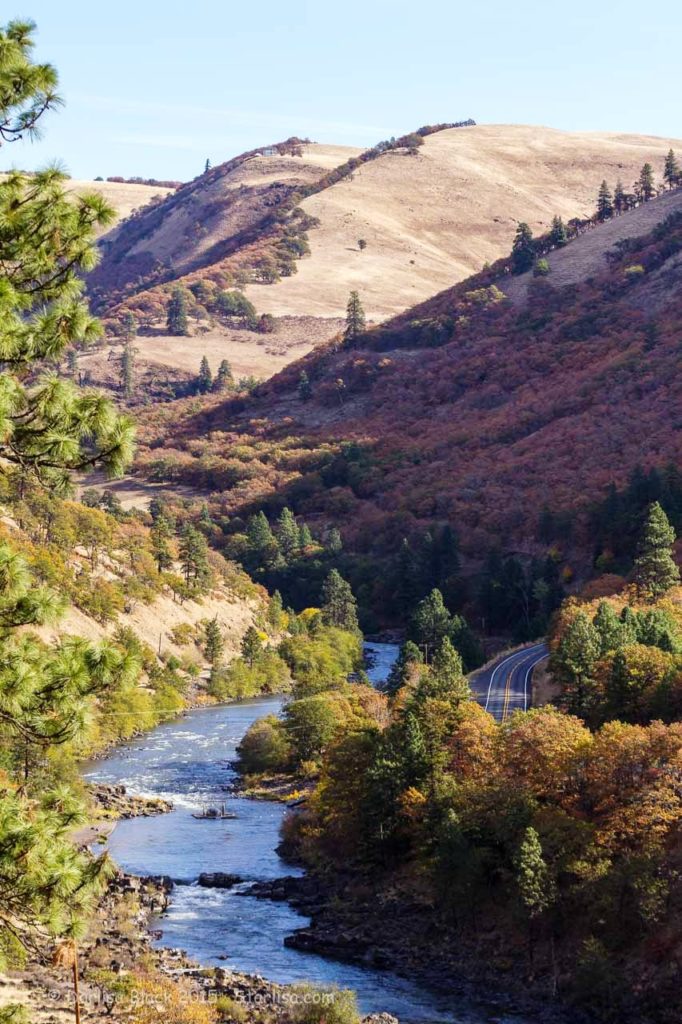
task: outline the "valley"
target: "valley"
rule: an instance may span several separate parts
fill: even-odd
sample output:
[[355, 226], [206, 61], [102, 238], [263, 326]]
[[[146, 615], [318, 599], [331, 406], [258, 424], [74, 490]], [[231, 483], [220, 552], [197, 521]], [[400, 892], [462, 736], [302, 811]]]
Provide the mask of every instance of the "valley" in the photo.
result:
[[[335, 17], [334, 40], [354, 28], [340, 64], [322, 35], [326, 10], [274, 11], [267, 1], [258, 11], [166, 12], [158, 24], [139, 6], [133, 32], [125, 7], [74, 23], [65, 8], [40, 40], [34, 23], [16, 19], [0, 27], [0, 153], [13, 155], [0, 174], [0, 1024], [486, 1024], [678, 1024], [682, 1010], [682, 384], [682, 148], [668, 91], [641, 105], [654, 19], [616, 48], [622, 25], [594, 10], [599, 37], [570, 12], [550, 48], [545, 23], [517, 8], [472, 33], [468, 11], [396, 18]], [[80, 114], [64, 118], [64, 152], [80, 177], [30, 155], [65, 97]], [[66, 63], [62, 98], [57, 69], [42, 61], [43, 41]], [[475, 99], [485, 121], [449, 120]], [[583, 57], [580, 75], [566, 73], [566, 44]], [[447, 39], [447, 76], [434, 57]], [[434, 123], [406, 128], [423, 108]]]

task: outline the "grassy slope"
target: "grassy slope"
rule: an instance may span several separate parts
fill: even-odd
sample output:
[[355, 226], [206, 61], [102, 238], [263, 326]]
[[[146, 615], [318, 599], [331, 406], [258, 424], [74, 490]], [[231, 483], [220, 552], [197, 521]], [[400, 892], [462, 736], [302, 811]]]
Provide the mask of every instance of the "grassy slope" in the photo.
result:
[[[546, 229], [555, 212], [568, 218], [591, 214], [598, 185], [604, 176], [613, 184], [620, 177], [628, 188], [646, 159], [658, 169], [670, 145], [681, 151], [682, 142], [651, 137], [595, 133], [568, 133], [546, 128], [508, 125], [448, 129], [428, 136], [416, 156], [394, 151], [359, 167], [352, 175], [301, 202], [303, 210], [321, 221], [308, 232], [312, 254], [297, 262], [297, 273], [272, 285], [248, 284], [247, 293], [260, 313], [320, 319], [314, 330], [301, 330], [294, 344], [286, 337], [255, 350], [257, 335], [249, 349], [233, 332], [218, 326], [207, 337], [214, 359], [242, 360], [244, 372], [267, 376], [336, 332], [350, 289], [359, 289], [370, 320], [380, 321], [414, 305], [508, 252], [517, 222], [526, 219], [536, 234]], [[260, 241], [243, 241], [241, 233], [257, 225], [294, 186], [309, 184], [359, 151], [352, 148], [304, 145], [303, 157], [261, 156], [232, 161], [187, 185], [182, 194], [121, 229], [92, 284], [109, 303], [123, 285], [157, 303], [167, 285], [140, 291], [136, 280], [157, 266], [169, 264], [168, 281], [205, 274], [258, 258], [266, 235], [256, 226]], [[149, 358], [162, 365], [185, 366], [187, 348], [202, 354], [202, 337], [195, 342], [167, 338], [158, 315], [153, 327]], [[365, 251], [358, 250], [359, 237], [368, 241]]]

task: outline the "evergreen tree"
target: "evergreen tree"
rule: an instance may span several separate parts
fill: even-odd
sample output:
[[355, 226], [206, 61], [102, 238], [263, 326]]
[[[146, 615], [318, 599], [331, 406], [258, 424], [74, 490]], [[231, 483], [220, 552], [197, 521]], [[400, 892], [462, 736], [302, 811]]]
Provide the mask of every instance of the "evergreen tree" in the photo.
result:
[[[115, 213], [99, 193], [89, 193], [76, 199], [65, 188], [66, 175], [54, 166], [30, 176], [11, 170], [0, 184], [0, 350], [2, 357], [2, 400], [0, 404], [0, 462], [18, 466], [53, 487], [67, 487], [69, 470], [84, 470], [100, 462], [110, 473], [119, 474], [132, 457], [133, 427], [129, 418], [117, 416], [112, 405], [97, 393], [83, 392], [45, 367], [45, 360], [58, 361], [65, 351], [97, 339], [102, 332], [82, 298], [84, 275], [96, 265], [98, 254], [93, 231], [111, 224]], [[58, 103], [55, 91], [57, 76], [53, 67], [31, 62], [33, 24], [16, 20], [0, 31], [0, 142], [7, 143], [36, 133], [41, 115]]]
[[470, 699], [470, 689], [463, 672], [462, 659], [451, 643], [450, 639], [446, 636], [437, 650], [433, 659], [431, 670], [431, 688], [434, 694], [443, 699], [456, 703]]
[[633, 579], [639, 594], [649, 600], [655, 601], [680, 583], [680, 571], [673, 558], [673, 548], [675, 541], [675, 532], [659, 502], [655, 502], [649, 506], [647, 517], [643, 528], [633, 572]]
[[391, 591], [394, 609], [401, 619], [406, 619], [413, 611], [419, 597], [424, 591], [420, 584], [420, 574], [416, 557], [407, 538], [403, 538], [394, 563], [391, 575]]
[[123, 333], [124, 342], [131, 342], [136, 337], [137, 331], [137, 324], [134, 316], [131, 311], [127, 310], [123, 315], [121, 322]]
[[126, 398], [131, 398], [135, 390], [135, 357], [137, 350], [132, 345], [129, 340], [124, 346], [121, 358], [121, 385]]
[[292, 559], [298, 551], [300, 538], [298, 525], [294, 516], [290, 509], [286, 507], [282, 509], [278, 518], [277, 527], [277, 538], [281, 552], [286, 560]]
[[602, 601], [599, 605], [593, 623], [600, 639], [600, 656], [605, 656], [608, 652], [618, 650], [622, 644], [624, 632], [622, 623], [612, 606], [606, 601]]
[[234, 389], [234, 379], [230, 363], [227, 359], [223, 359], [220, 363], [213, 386], [216, 391], [222, 392]]
[[343, 551], [343, 540], [340, 532], [337, 527], [332, 527], [329, 531], [326, 542], [326, 548], [330, 555], [334, 557], [338, 556]]
[[198, 527], [202, 532], [206, 536], [211, 534], [215, 528], [215, 524], [210, 512], [207, 502], [203, 502], [200, 509], [198, 523]]
[[170, 545], [170, 539], [172, 532], [169, 524], [166, 518], [162, 515], [158, 515], [154, 521], [150, 531], [151, 546], [152, 554], [156, 562], [159, 573], [166, 571], [172, 567], [173, 561]]
[[207, 621], [204, 628], [204, 649], [207, 659], [213, 667], [220, 661], [224, 648], [224, 639], [216, 616], [212, 619]]
[[242, 640], [241, 647], [241, 652], [242, 656], [251, 669], [263, 654], [263, 643], [260, 635], [258, 631], [254, 626], [250, 626], [247, 630]]
[[682, 175], [674, 151], [670, 149], [665, 159], [663, 175], [664, 180], [670, 190], [680, 183]]
[[306, 402], [310, 400], [312, 396], [312, 387], [307, 373], [304, 369], [300, 375], [297, 387], [298, 396], [300, 400]]
[[622, 633], [622, 646], [626, 646], [638, 642], [639, 622], [636, 612], [630, 607], [626, 605], [621, 612], [620, 618]]
[[441, 646], [448, 633], [451, 623], [450, 615], [444, 604], [442, 594], [439, 589], [435, 588], [419, 603], [411, 619], [409, 633], [411, 638], [424, 649], [427, 662]]
[[554, 215], [549, 234], [549, 240], [552, 245], [556, 247], [561, 247], [567, 244], [568, 238], [566, 228], [561, 217]]
[[515, 859], [516, 879], [521, 903], [530, 919], [537, 918], [551, 906], [556, 896], [556, 888], [544, 859], [542, 847], [537, 831], [529, 826], [525, 831]]
[[612, 217], [614, 212], [613, 197], [606, 181], [607, 180], [603, 180], [599, 188], [597, 199], [597, 208], [596, 215], [598, 220], [602, 222]]
[[211, 372], [207, 357], [204, 355], [201, 360], [197, 382], [197, 389], [201, 394], [205, 394], [210, 391], [213, 383], [212, 373]]
[[250, 551], [254, 554], [258, 562], [262, 563], [274, 559], [279, 551], [278, 544], [264, 513], [261, 511], [249, 519], [247, 526], [247, 538]]
[[640, 195], [645, 203], [655, 196], [654, 173], [651, 164], [647, 162], [642, 167], [638, 180], [638, 186]]
[[532, 269], [535, 259], [535, 247], [531, 230], [527, 223], [521, 221], [517, 227], [512, 247], [511, 258], [511, 265], [512, 273], [517, 275], [528, 271]]
[[349, 583], [345, 580], [336, 569], [332, 569], [325, 581], [322, 588], [321, 618], [324, 624], [337, 627], [352, 632], [358, 632], [358, 625], [356, 601]]
[[310, 529], [306, 523], [302, 523], [299, 529], [299, 536], [298, 545], [300, 549], [304, 550], [314, 543]]
[[350, 294], [347, 305], [346, 316], [346, 324], [344, 334], [345, 341], [353, 342], [365, 328], [365, 314], [357, 291], [353, 290]]
[[67, 367], [70, 373], [75, 376], [78, 371], [78, 351], [74, 348], [69, 348], [67, 352]]
[[169, 334], [175, 336], [187, 336], [189, 333], [189, 326], [187, 314], [185, 293], [182, 288], [176, 287], [173, 291], [167, 307], [167, 329]]
[[205, 175], [211, 168], [211, 163], [210, 158], [207, 158], [205, 162], [204, 173]]
[[565, 698], [571, 712], [580, 715], [586, 715], [591, 710], [593, 701], [594, 670], [601, 651], [601, 638], [596, 628], [584, 612], [578, 612], [573, 621], [565, 632], [558, 648], [553, 657], [554, 670], [563, 685]]
[[190, 524], [186, 524], [181, 533], [179, 548], [179, 558], [186, 583], [191, 584], [198, 588], [206, 586], [210, 580], [210, 569], [208, 561], [208, 549], [206, 540], [200, 532]]
[[614, 190], [613, 203], [614, 211], [619, 214], [623, 212], [627, 209], [628, 202], [626, 194], [621, 180], [619, 179]]
[[403, 744], [402, 757], [404, 778], [408, 785], [419, 786], [427, 777], [429, 770], [429, 757], [424, 735], [419, 719], [413, 711], [409, 711], [404, 715], [402, 735]]
[[385, 686], [386, 692], [393, 696], [410, 680], [416, 666], [423, 664], [422, 652], [414, 642], [407, 640], [401, 646], [399, 654], [387, 678]]
[[276, 633], [281, 631], [284, 620], [284, 613], [282, 597], [279, 591], [275, 590], [270, 599], [268, 604], [267, 619], [271, 629]]

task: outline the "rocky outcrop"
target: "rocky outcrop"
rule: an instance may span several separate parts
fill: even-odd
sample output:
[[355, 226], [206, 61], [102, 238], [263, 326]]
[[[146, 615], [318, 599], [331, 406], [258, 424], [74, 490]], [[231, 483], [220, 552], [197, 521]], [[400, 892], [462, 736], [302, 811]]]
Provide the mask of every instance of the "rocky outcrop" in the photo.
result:
[[149, 816], [166, 813], [172, 810], [172, 804], [160, 798], [150, 798], [128, 794], [124, 785], [94, 784], [87, 787], [88, 791], [98, 815], [112, 819], [126, 819], [141, 816]]
[[197, 880], [197, 884], [202, 887], [211, 888], [230, 889], [244, 880], [237, 875], [221, 872], [206, 872], [199, 875]]

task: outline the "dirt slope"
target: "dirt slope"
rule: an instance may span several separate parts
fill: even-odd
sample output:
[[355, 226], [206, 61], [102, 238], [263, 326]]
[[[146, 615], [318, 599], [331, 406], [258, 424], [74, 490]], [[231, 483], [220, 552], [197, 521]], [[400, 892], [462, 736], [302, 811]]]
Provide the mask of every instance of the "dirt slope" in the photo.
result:
[[[303, 313], [324, 316], [342, 315], [350, 289], [358, 288], [369, 316], [383, 319], [480, 270], [486, 261], [492, 262], [509, 251], [518, 220], [528, 221], [535, 235], [547, 229], [555, 213], [567, 218], [589, 216], [594, 210], [596, 190], [604, 177], [614, 186], [619, 177], [629, 188], [645, 161], [653, 163], [659, 181], [663, 158], [670, 147], [682, 152], [682, 141], [647, 136], [561, 131], [543, 127], [507, 125], [480, 125], [441, 131], [427, 137], [415, 157], [395, 151], [359, 168], [351, 177], [303, 201], [302, 208], [320, 219], [320, 226], [310, 232], [311, 256], [299, 262], [297, 275], [270, 286], [252, 285], [247, 292], [259, 310], [277, 315]], [[362, 253], [356, 244], [363, 237], [368, 246]]]

